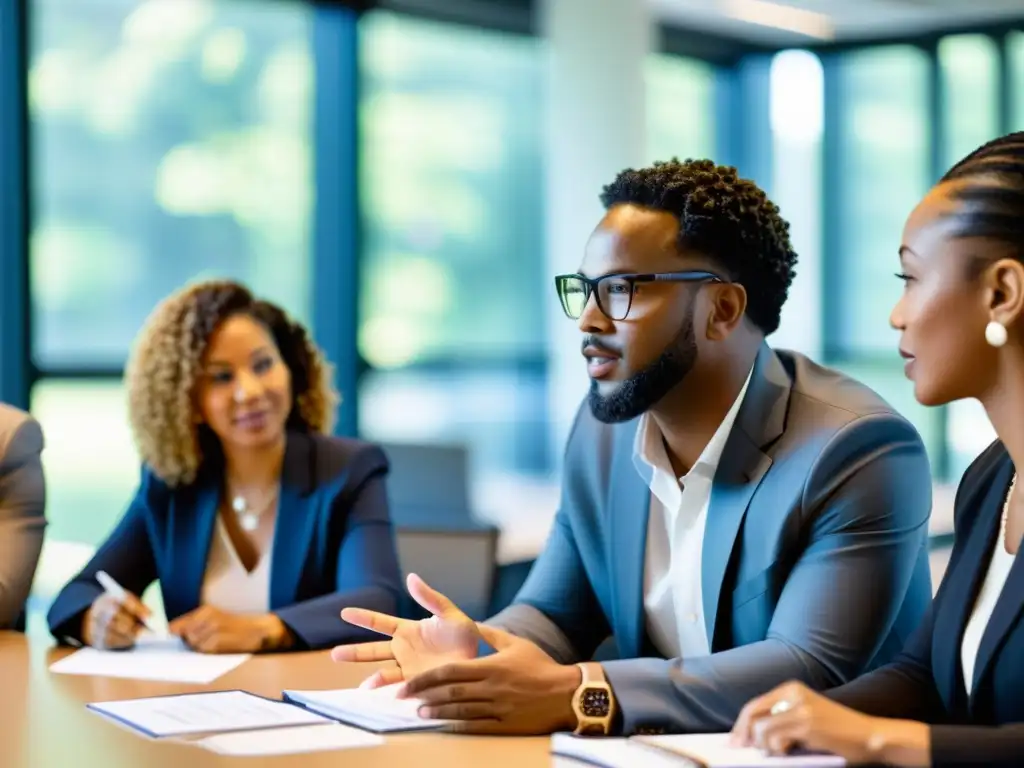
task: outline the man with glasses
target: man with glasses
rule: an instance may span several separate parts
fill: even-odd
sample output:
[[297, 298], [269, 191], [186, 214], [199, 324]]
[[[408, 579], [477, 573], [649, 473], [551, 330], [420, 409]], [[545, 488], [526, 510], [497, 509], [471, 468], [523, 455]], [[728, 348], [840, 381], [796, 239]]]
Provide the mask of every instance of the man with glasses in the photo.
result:
[[[393, 639], [334, 651], [337, 660], [394, 660], [398, 665], [374, 674], [370, 686], [405, 680], [399, 694], [423, 700], [423, 715], [457, 720], [460, 731], [541, 734], [563, 729], [595, 735], [728, 730], [745, 701], [789, 679], [799, 679], [818, 689], [832, 687], [891, 660], [925, 613], [931, 597], [926, 539], [932, 484], [924, 447], [915, 429], [870, 389], [795, 352], [773, 350], [764, 339], [777, 329], [795, 264], [786, 223], [758, 186], [709, 161], [672, 162], [623, 172], [602, 193], [607, 212], [589, 240], [579, 272], [555, 280], [562, 308], [578, 325], [592, 388], [567, 441], [561, 502], [548, 543], [511, 607], [479, 626], [413, 576], [409, 591], [435, 617], [422, 623], [346, 610], [342, 617]], [[608, 635], [614, 635], [619, 660], [588, 662]], [[496, 652], [474, 659], [481, 637]]]

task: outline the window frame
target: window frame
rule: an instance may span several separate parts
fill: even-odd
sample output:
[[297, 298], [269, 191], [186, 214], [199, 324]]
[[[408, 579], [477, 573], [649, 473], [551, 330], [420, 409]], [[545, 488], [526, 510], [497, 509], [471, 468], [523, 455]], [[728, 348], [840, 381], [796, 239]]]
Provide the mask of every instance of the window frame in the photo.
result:
[[0, 112], [4, 117], [0, 122], [0, 200], [5, 201], [0, 207], [0, 357], [0, 400], [24, 409], [28, 408], [33, 377], [30, 353], [30, 301], [28, 263], [30, 221], [29, 200], [29, 148], [27, 77], [28, 65], [28, 12], [24, 0], [0, 0]]

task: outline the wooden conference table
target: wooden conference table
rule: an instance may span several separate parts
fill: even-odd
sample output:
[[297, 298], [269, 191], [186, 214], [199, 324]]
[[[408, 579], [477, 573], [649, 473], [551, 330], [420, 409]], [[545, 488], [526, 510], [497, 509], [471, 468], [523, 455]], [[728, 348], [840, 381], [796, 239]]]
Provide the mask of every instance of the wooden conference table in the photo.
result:
[[300, 689], [355, 687], [368, 673], [372, 665], [334, 664], [326, 652], [255, 656], [211, 685], [188, 685], [108, 678], [51, 674], [47, 667], [70, 650], [54, 648], [48, 639], [31, 639], [20, 633], [0, 632], [0, 768], [160, 768], [182, 764], [192, 768], [232, 765], [317, 768], [401, 766], [412, 768], [460, 768], [474, 766], [521, 768], [552, 765], [547, 738], [478, 737], [442, 734], [410, 734], [387, 736], [383, 747], [272, 757], [230, 758], [190, 745], [153, 741], [112, 723], [84, 708], [87, 702], [204, 690], [242, 689], [278, 699], [285, 688]]

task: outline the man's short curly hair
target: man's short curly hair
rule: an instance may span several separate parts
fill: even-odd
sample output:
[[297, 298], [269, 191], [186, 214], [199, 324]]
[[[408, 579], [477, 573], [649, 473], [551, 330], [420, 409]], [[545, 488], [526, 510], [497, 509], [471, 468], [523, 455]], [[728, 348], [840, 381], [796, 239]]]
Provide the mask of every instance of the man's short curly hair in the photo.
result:
[[716, 165], [710, 160], [687, 160], [683, 162], [674, 159], [639, 170], [627, 169], [602, 191], [601, 200], [606, 209], [618, 204], [632, 204], [672, 213], [680, 222], [678, 242], [680, 249], [692, 249], [714, 260], [724, 271], [729, 279], [743, 285], [748, 295], [747, 315], [766, 336], [779, 327], [781, 310], [793, 278], [797, 257], [791, 246], [788, 222], [781, 218], [779, 209], [754, 182], [739, 178], [736, 168]]
[[204, 463], [220, 455], [219, 441], [208, 427], [199, 423], [196, 390], [204, 355], [212, 334], [228, 317], [243, 314], [251, 316], [267, 328], [291, 374], [293, 406], [286, 423], [286, 429], [308, 432], [330, 433], [339, 399], [332, 385], [332, 368], [303, 327], [276, 305], [256, 298], [246, 287], [233, 281], [217, 280], [190, 285], [162, 301], [149, 316], [135, 342], [126, 370], [129, 419], [137, 448], [144, 463], [165, 482], [172, 486], [193, 482]]

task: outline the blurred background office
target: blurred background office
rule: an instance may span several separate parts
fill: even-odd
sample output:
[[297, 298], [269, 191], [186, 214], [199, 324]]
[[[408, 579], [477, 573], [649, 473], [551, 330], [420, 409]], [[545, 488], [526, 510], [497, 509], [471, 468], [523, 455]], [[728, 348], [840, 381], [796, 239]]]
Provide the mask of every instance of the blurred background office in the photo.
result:
[[[937, 481], [936, 552], [948, 546], [948, 488], [993, 435], [976, 403], [926, 410], [915, 403], [886, 319], [902, 285], [892, 277], [904, 216], [954, 159], [1002, 132], [1024, 128], [1024, 12], [1018, 0], [404, 0], [353, 3], [304, 0], [0, 0], [0, 399], [29, 408], [45, 428], [50, 522], [36, 592], [43, 603], [120, 517], [139, 477], [119, 381], [130, 341], [155, 302], [190, 279], [219, 275], [238, 277], [306, 322], [335, 364], [344, 398], [338, 430], [391, 445], [393, 504], [410, 541], [442, 528], [450, 538], [487, 531], [472, 568], [527, 562], [541, 547], [557, 501], [561, 445], [587, 384], [574, 325], [560, 314], [551, 277], [576, 266], [587, 235], [600, 216], [597, 192], [621, 168], [662, 159], [706, 156], [737, 167], [767, 190], [790, 221], [801, 263], [774, 345], [795, 348], [865, 380], [915, 423], [927, 445]], [[444, 538], [410, 544], [407, 561], [451, 559]], [[488, 576], [478, 613], [503, 599], [496, 571]]]

